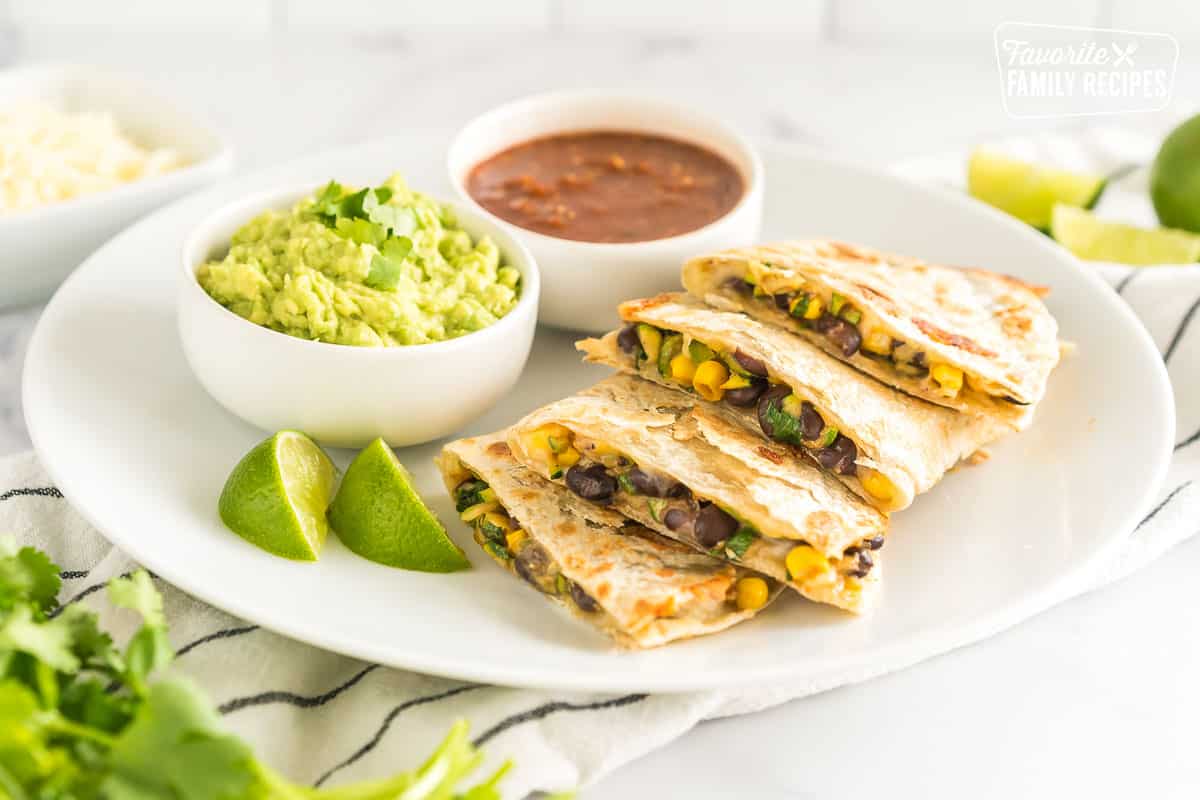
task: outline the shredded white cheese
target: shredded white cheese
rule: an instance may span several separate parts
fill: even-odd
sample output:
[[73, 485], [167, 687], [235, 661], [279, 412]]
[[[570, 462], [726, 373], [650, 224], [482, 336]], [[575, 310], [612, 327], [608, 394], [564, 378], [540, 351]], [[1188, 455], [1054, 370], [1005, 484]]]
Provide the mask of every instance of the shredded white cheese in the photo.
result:
[[175, 151], [166, 148], [144, 149], [124, 135], [111, 114], [92, 112], [65, 112], [40, 102], [25, 102], [0, 109], [0, 213], [25, 210], [115, 188], [120, 185], [172, 171], [184, 163]]

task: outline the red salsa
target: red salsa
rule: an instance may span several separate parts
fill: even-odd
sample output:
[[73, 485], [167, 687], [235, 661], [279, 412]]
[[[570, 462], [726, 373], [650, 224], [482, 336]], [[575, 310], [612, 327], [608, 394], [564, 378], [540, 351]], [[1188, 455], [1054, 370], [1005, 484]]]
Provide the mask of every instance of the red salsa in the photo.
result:
[[629, 132], [594, 131], [554, 135], [517, 144], [475, 165], [467, 178], [467, 192], [489, 212], [519, 227], [558, 238], [589, 242], [624, 243], [660, 239], [696, 230], [724, 216], [737, 205], [745, 190], [743, 178], [737, 168], [722, 156], [694, 144], [661, 136]]

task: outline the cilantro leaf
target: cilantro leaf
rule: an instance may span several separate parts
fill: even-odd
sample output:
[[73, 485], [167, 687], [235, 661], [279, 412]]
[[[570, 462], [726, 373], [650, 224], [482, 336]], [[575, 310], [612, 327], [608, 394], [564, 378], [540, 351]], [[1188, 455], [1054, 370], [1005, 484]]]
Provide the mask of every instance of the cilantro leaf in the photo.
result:
[[108, 692], [104, 682], [94, 678], [89, 678], [70, 683], [63, 689], [58, 710], [66, 718], [83, 725], [109, 733], [117, 733], [127, 725], [132, 717], [133, 709], [136, 699], [127, 694]]
[[52, 608], [61, 585], [58, 568], [45, 554], [30, 547], [14, 550], [10, 544], [0, 559], [0, 609], [12, 608], [21, 603], [30, 603], [41, 613], [48, 612]]
[[243, 742], [221, 731], [219, 717], [204, 694], [191, 683], [178, 679], [156, 683], [149, 691], [128, 727], [118, 736], [110, 751], [111, 774], [99, 788], [103, 797], [138, 799], [173, 797], [182, 800], [230, 800], [254, 796], [258, 775], [252, 752]]
[[343, 217], [338, 219], [335, 224], [335, 230], [343, 237], [362, 244], [368, 244], [378, 247], [386, 240], [387, 232], [384, 227], [372, 223], [364, 219], [352, 219]]
[[395, 290], [402, 274], [403, 262], [412, 248], [412, 241], [406, 237], [396, 239], [390, 239], [384, 242], [380, 253], [373, 256], [368, 274], [363, 282], [370, 287], [386, 291]]
[[339, 216], [354, 219], [367, 219], [369, 210], [379, 204], [372, 190], [368, 188], [348, 195], [341, 200], [339, 208]]
[[108, 589], [109, 599], [114, 606], [130, 609], [140, 614], [145, 624], [155, 626], [165, 626], [162, 597], [154, 586], [146, 570], [138, 570], [127, 578], [116, 578], [109, 582]]
[[70, 629], [72, 641], [72, 651], [80, 661], [93, 667], [106, 668], [114, 673], [123, 670], [119, 656], [114, 649], [111, 638], [98, 628], [98, 618], [96, 614], [82, 605], [73, 604], [64, 608], [58, 618], [59, 623]]
[[126, 667], [123, 673], [126, 681], [136, 693], [143, 694], [146, 679], [154, 672], [170, 663], [174, 654], [167, 638], [165, 627], [150, 625], [143, 625], [128, 642], [124, 655]]
[[330, 181], [316, 196], [312, 212], [323, 222], [327, 225], [333, 225], [339, 212], [340, 201], [344, 191], [343, 187], [335, 181]]
[[416, 217], [412, 209], [387, 205], [379, 205], [370, 211], [368, 218], [373, 222], [387, 229], [391, 237], [410, 237], [415, 231], [417, 227]]
[[72, 630], [60, 617], [43, 623], [36, 618], [32, 606], [22, 605], [14, 608], [0, 624], [0, 655], [6, 651], [18, 651], [28, 654], [61, 672], [75, 673], [81, 664], [72, 651]]
[[744, 525], [727, 540], [724, 546], [725, 553], [735, 559], [741, 559], [757, 535], [753, 528]]

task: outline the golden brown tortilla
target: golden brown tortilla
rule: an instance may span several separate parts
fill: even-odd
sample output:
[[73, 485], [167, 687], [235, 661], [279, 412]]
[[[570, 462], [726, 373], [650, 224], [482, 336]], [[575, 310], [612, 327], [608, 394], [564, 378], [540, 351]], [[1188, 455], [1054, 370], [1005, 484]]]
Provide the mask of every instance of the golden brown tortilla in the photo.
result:
[[[542, 593], [606, 634], [623, 647], [649, 648], [678, 640], [720, 631], [755, 615], [758, 611], [738, 609], [734, 597], [737, 580], [754, 573], [695, 551], [656, 534], [612, 511], [582, 500], [562, 486], [544, 479], [514, 461], [503, 431], [447, 444], [437, 460], [449, 493], [470, 476], [487, 481], [506, 512], [520, 524], [537, 550], [522, 544], [513, 557], [502, 563], [518, 576], [517, 561], [523, 559], [523, 572], [550, 569], [575, 583], [600, 606], [598, 611], [584, 611], [568, 592]], [[767, 579], [773, 600], [782, 588], [777, 582]]]
[[[530, 414], [510, 429], [508, 442], [518, 460], [548, 478], [548, 468], [526, 449], [521, 437], [548, 424], [560, 424], [576, 435], [611, 446], [634, 464], [685, 484], [696, 498], [713, 502], [758, 531], [759, 535], [736, 562], [788, 584], [808, 598], [856, 612], [864, 611], [878, 590], [881, 570], [877, 554], [871, 554], [876, 565], [862, 578], [847, 574], [869, 541], [885, 534], [887, 517], [859, 499], [843, 485], [807, 460], [782, 456], [755, 435], [684, 394], [633, 377], [618, 375]], [[703, 550], [698, 542], [670, 529], [648, 509], [648, 500], [619, 492], [610, 507], [655, 531]], [[785, 557], [801, 542], [828, 558], [832, 572], [797, 582], [789, 580]]]
[[[961, 413], [914, 398], [864, 375], [785, 330], [733, 312], [715, 310], [688, 295], [673, 293], [625, 303], [618, 309], [625, 322], [642, 322], [698, 340], [723, 353], [743, 352], [768, 366], [770, 380], [790, 386], [796, 395], [812, 404], [827, 423], [835, 426], [857, 445], [857, 465], [883, 473], [898, 491], [891, 503], [871, 497], [855, 475], [836, 475], [858, 495], [886, 512], [907, 508], [916, 495], [932, 488], [948, 470], [1009, 430], [1007, 426], [982, 413]], [[682, 391], [691, 391], [659, 373], [656, 365], [644, 363], [640, 369], [631, 355], [620, 351], [614, 331], [601, 339], [586, 339], [576, 344], [591, 362], [602, 363]], [[721, 411], [754, 433], [762, 435], [755, 408], [743, 409], [720, 403]], [[772, 448], [804, 454], [802, 448], [771, 442]]]
[[729, 287], [730, 278], [749, 278], [769, 295], [795, 291], [804, 286], [840, 293], [871, 322], [897, 338], [927, 353], [929, 359], [963, 369], [967, 385], [955, 398], [944, 397], [930, 379], [903, 375], [884, 361], [869, 358], [860, 351], [845, 360], [867, 374], [929, 402], [961, 410], [974, 410], [997, 416], [1016, 429], [1026, 427], [1045, 392], [1048, 376], [1059, 360], [1056, 323], [1041, 299], [1047, 290], [983, 269], [949, 267], [832, 240], [801, 240], [730, 250], [692, 259], [683, 266], [683, 284], [691, 294], [721, 308], [740, 311], [798, 334], [837, 358], [844, 358], [830, 340], [776, 308], [770, 298], [755, 298]]

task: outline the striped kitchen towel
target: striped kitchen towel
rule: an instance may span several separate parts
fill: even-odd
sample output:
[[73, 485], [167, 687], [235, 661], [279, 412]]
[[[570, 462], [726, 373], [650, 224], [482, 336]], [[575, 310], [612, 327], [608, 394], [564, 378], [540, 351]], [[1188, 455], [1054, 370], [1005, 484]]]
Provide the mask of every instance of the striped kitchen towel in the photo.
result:
[[[456, 718], [469, 718], [477, 742], [486, 745], [489, 766], [511, 757], [517, 765], [504, 784], [507, 797], [579, 787], [681, 735], [702, 720], [749, 712], [912, 665], [913, 661], [878, 663], [870, 671], [842, 674], [825, 683], [732, 692], [702, 692], [674, 695], [604, 695], [537, 691], [477, 685], [394, 670], [325, 652], [274, 634], [201, 603], [161, 582], [179, 670], [194, 677], [210, 694], [231, 729], [253, 744], [263, 760], [297, 780], [324, 785], [388, 774], [417, 763], [428, 754]], [[1139, 314], [1159, 346], [1173, 381], [1179, 418], [1175, 459], [1161, 497], [1095, 586], [1126, 575], [1200, 530], [1200, 268], [1130, 269], [1112, 266], [1099, 268]], [[102, 588], [109, 579], [136, 569], [136, 564], [111, 546], [72, 510], [30, 453], [0, 461], [0, 530], [50, 552], [63, 569], [63, 598], [105, 609]], [[1107, 172], [1129, 163], [1144, 163], [1153, 152], [1155, 138], [1109, 131], [1015, 143], [1013, 149], [1027, 157]], [[1131, 173], [1111, 189], [1101, 210], [1146, 222], [1144, 170]], [[905, 165], [903, 174], [931, 180], [961, 175], [963, 159], [956, 155]], [[128, 621], [102, 611], [105, 623], [119, 633]]]

